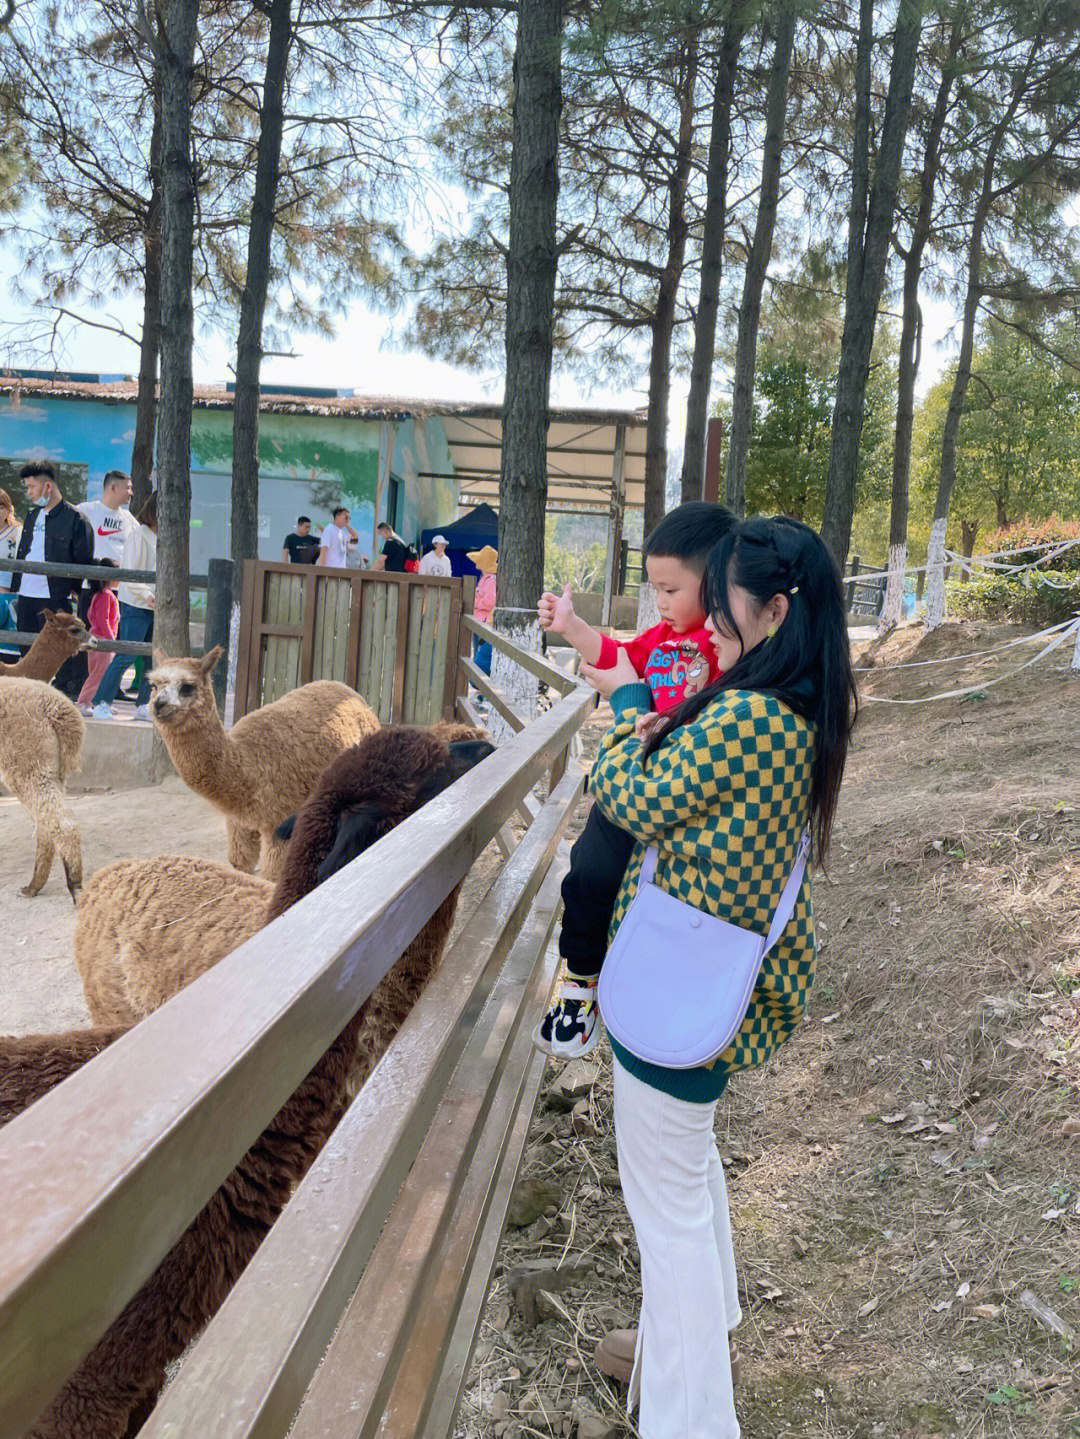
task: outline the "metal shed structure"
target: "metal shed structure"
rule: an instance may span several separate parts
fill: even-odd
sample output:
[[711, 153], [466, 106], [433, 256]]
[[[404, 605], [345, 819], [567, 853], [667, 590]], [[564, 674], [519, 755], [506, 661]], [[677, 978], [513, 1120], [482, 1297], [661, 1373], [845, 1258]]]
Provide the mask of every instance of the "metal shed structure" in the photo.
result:
[[[608, 515], [605, 575], [601, 623], [610, 624], [613, 597], [617, 591], [625, 509], [644, 508], [646, 411], [574, 408], [551, 410], [547, 444], [548, 512]], [[453, 464], [453, 477], [459, 484], [459, 503], [464, 507], [483, 503], [498, 506], [502, 442], [502, 408], [497, 404], [438, 407]]]

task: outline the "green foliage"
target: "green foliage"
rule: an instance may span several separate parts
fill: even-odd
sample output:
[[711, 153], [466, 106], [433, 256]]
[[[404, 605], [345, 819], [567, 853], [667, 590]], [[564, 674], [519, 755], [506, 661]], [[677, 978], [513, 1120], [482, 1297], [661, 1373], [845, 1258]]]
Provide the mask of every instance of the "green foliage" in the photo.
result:
[[981, 574], [966, 583], [950, 582], [946, 587], [947, 612], [952, 616], [1029, 623], [1044, 627], [1068, 619], [1080, 610], [1080, 577], [1075, 570], [1031, 571], [1016, 577], [992, 573]]
[[604, 584], [605, 545], [595, 540], [586, 544], [581, 536], [581, 526], [571, 527], [571, 533], [563, 536], [570, 543], [561, 543], [557, 536], [560, 517], [548, 515], [545, 525], [545, 553], [544, 584], [547, 589], [558, 591], [569, 582], [575, 591], [602, 592]]
[[[1077, 507], [1076, 475], [1080, 470], [1080, 375], [1022, 338], [996, 328], [984, 337], [974, 356], [972, 378], [959, 431], [956, 480], [950, 512], [958, 532], [950, 531], [949, 546], [960, 550], [963, 543], [962, 525], [978, 551], [1003, 547], [975, 537], [987, 531], [1007, 528], [1023, 514], [1044, 514], [1061, 506]], [[953, 382], [952, 367], [925, 397], [914, 419], [912, 471], [913, 485], [924, 505], [931, 503], [938, 484], [942, 435]]]

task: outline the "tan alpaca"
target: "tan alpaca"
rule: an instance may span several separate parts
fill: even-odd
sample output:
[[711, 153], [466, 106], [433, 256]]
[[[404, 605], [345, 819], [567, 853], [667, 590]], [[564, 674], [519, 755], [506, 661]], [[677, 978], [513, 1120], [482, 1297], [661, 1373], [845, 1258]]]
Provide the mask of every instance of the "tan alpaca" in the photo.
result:
[[[74, 935], [74, 956], [93, 1025], [134, 1025], [265, 926], [275, 887], [272, 883], [207, 860], [184, 855], [166, 855], [148, 859], [125, 859], [111, 863], [92, 875], [79, 899]], [[441, 722], [423, 731], [448, 745], [490, 742], [489, 733], [455, 722]], [[407, 728], [385, 729], [386, 743], [403, 753]], [[347, 755], [338, 759], [330, 773], [340, 777], [351, 761]], [[402, 786], [415, 784], [416, 776], [405, 770]]]
[[77, 767], [84, 736], [84, 722], [75, 705], [56, 689], [41, 681], [17, 677], [0, 682], [0, 777], [35, 820], [35, 864], [31, 880], [20, 892], [29, 898], [38, 894], [48, 878], [56, 851], [60, 853], [69, 890], [74, 901], [83, 878], [80, 834], [64, 803], [64, 787], [67, 779]]
[[226, 820], [229, 862], [239, 870], [253, 873], [262, 851], [262, 877], [272, 881], [278, 878], [285, 845], [273, 838], [276, 827], [297, 812], [312, 792], [323, 769], [342, 752], [379, 728], [378, 718], [361, 696], [341, 683], [320, 680], [300, 687], [277, 701], [242, 718], [226, 733], [215, 704], [209, 677], [223, 651], [218, 646], [201, 658], [171, 658], [159, 649], [154, 651], [155, 668], [148, 677], [152, 690], [151, 713], [179, 775], [196, 792], [224, 813]]
[[66, 660], [85, 648], [96, 648], [96, 642], [80, 619], [64, 612], [56, 613], [48, 609], [42, 609], [47, 622], [34, 640], [29, 650], [16, 662], [0, 662], [0, 677], [33, 679], [47, 682], [53, 678]]

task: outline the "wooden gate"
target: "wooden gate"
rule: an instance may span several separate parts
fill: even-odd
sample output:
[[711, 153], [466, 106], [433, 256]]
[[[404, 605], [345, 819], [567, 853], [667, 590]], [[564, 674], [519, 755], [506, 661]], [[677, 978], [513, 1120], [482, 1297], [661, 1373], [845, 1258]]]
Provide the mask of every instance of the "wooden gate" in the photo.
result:
[[234, 719], [270, 703], [304, 683], [320, 679], [340, 680], [363, 695], [383, 723], [426, 724], [453, 717], [456, 695], [465, 684], [458, 676], [458, 656], [467, 639], [460, 621], [464, 607], [471, 609], [475, 581], [253, 561], [245, 565], [237, 666]]

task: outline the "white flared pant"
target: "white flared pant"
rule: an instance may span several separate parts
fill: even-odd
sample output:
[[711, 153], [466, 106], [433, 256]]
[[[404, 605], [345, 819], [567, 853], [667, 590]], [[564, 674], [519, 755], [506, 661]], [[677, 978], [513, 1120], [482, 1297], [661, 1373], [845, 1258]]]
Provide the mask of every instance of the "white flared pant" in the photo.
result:
[[725, 1179], [713, 1132], [716, 1104], [696, 1104], [673, 1098], [634, 1077], [614, 1060], [614, 1108], [619, 1170], [626, 1206], [634, 1226], [641, 1258], [643, 1298], [636, 1357], [628, 1404], [640, 1403], [638, 1426], [642, 1439], [740, 1439], [734, 1405], [728, 1335], [741, 1319]]

